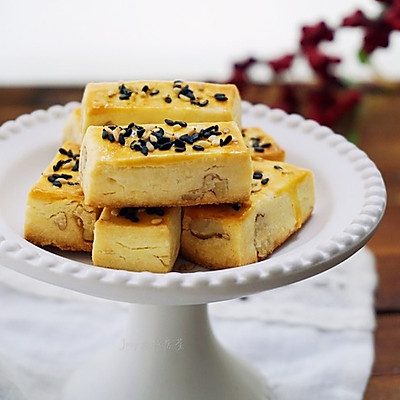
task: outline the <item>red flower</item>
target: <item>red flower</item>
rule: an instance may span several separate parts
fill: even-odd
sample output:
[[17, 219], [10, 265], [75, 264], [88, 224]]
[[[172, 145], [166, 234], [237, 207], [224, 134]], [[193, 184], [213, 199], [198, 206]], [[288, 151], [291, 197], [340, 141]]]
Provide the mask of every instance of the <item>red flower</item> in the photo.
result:
[[309, 63], [312, 69], [317, 73], [325, 73], [329, 67], [333, 64], [340, 63], [341, 59], [337, 57], [329, 56], [323, 53], [316, 48], [308, 49], [305, 53]]
[[340, 95], [325, 88], [323, 88], [312, 93], [309, 97], [309, 106], [306, 111], [307, 117], [315, 120], [323, 125], [333, 127], [343, 115], [352, 110], [359, 102], [361, 98], [361, 94], [356, 90], [351, 89]]
[[231, 76], [227, 81], [226, 83], [231, 83], [236, 85], [239, 89], [248, 81], [247, 70], [250, 66], [256, 62], [256, 58], [249, 58], [239, 63], [235, 63], [233, 67], [233, 72]]
[[370, 21], [361, 10], [357, 10], [352, 14], [347, 17], [344, 18], [342, 22], [342, 26], [349, 27], [365, 27], [369, 25]]
[[267, 63], [274, 71], [277, 75], [278, 74], [290, 68], [292, 64], [294, 58], [294, 54], [288, 54], [286, 55], [281, 57], [277, 59], [269, 61]]
[[366, 54], [371, 54], [376, 48], [380, 47], [384, 48], [388, 47], [389, 43], [389, 36], [392, 30], [390, 26], [383, 20], [374, 20], [367, 28], [366, 26], [364, 37], [362, 49]]
[[400, 0], [397, 5], [394, 5], [387, 10], [384, 14], [383, 18], [386, 23], [393, 29], [396, 30], [400, 30]]
[[333, 40], [333, 30], [327, 26], [325, 22], [321, 22], [312, 26], [304, 26], [302, 29], [302, 33], [300, 41], [301, 48], [309, 47], [313, 47], [317, 46], [320, 42], [325, 40], [329, 41]]

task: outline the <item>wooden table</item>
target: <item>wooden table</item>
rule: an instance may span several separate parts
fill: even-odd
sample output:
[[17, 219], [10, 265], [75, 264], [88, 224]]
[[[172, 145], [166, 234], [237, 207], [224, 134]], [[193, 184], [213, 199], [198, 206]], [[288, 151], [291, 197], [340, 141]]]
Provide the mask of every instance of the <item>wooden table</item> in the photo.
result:
[[[379, 282], [376, 292], [377, 329], [375, 336], [375, 360], [371, 377], [363, 400], [400, 400], [400, 247], [398, 238], [400, 219], [400, 90], [388, 93], [370, 92], [364, 96], [362, 111], [357, 125], [361, 138], [359, 145], [377, 165], [382, 173], [387, 186], [388, 196], [388, 204], [386, 214], [380, 226], [368, 246], [376, 255]], [[81, 99], [83, 88], [0, 88], [0, 124], [6, 121], [39, 108], [46, 108], [54, 104], [64, 104], [70, 101]], [[268, 87], [250, 85], [242, 88], [242, 98], [251, 102], [269, 104], [270, 92]]]

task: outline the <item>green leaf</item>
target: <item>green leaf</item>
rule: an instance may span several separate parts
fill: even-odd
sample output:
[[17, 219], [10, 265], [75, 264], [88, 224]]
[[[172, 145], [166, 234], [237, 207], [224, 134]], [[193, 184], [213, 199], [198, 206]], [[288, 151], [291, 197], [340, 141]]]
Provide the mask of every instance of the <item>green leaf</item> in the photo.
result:
[[359, 60], [362, 64], [366, 64], [368, 63], [370, 59], [370, 55], [361, 49], [360, 51], [359, 49], [358, 56]]
[[360, 137], [359, 132], [352, 130], [354, 131], [350, 131], [346, 136], [347, 139], [352, 143], [358, 145], [360, 140]]

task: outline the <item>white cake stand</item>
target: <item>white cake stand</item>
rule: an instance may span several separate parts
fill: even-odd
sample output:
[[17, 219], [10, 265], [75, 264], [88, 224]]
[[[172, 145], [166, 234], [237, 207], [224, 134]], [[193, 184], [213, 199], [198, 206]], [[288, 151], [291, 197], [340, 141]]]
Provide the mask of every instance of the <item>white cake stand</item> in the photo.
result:
[[363, 152], [329, 129], [297, 115], [288, 115], [279, 110], [271, 110], [263, 105], [252, 106], [243, 102], [243, 126], [260, 126], [274, 136], [287, 152], [287, 161], [314, 170], [316, 180], [316, 207], [312, 217], [301, 230], [267, 260], [238, 268], [220, 271], [173, 272], [168, 274], [138, 273], [93, 267], [89, 256], [81, 254], [57, 253], [36, 247], [23, 239], [23, 232], [25, 204], [28, 191], [61, 144], [61, 132], [66, 118], [78, 103], [70, 103], [65, 106], [53, 106], [48, 111], [40, 110], [5, 123], [0, 129], [0, 185], [2, 189], [0, 200], [0, 258], [3, 265], [40, 280], [95, 296], [131, 303], [131, 312], [124, 336], [76, 371], [63, 395], [64, 400], [126, 400], [130, 399], [151, 400], [245, 400], [271, 399], [264, 377], [248, 365], [225, 350], [222, 344], [216, 341], [210, 328], [207, 311], [207, 303], [239, 297], [285, 285], [314, 275], [335, 266], [364, 246], [377, 227], [383, 215], [386, 203], [386, 193], [381, 175], [371, 160]]

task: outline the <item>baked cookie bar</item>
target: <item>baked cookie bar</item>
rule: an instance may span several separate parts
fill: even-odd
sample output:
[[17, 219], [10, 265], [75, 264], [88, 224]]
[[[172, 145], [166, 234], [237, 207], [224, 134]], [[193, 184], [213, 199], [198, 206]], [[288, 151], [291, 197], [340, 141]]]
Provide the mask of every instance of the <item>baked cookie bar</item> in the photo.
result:
[[251, 156], [253, 160], [264, 160], [285, 161], [285, 152], [283, 148], [277, 143], [275, 139], [266, 133], [265, 131], [258, 127], [246, 127], [242, 129], [242, 133], [245, 142], [250, 151]]
[[133, 271], [146, 271], [164, 273], [172, 270], [179, 251], [181, 228], [181, 208], [161, 208], [157, 207], [144, 209], [136, 208], [129, 208], [115, 209], [105, 208], [95, 226], [95, 235], [92, 254], [92, 258], [94, 265], [118, 269], [123, 269]]
[[241, 119], [241, 101], [237, 86], [228, 84], [215, 84], [199, 82], [184, 82], [180, 80], [174, 81], [142, 81], [120, 82], [88, 83], [85, 89], [82, 100], [82, 132], [84, 133], [91, 124], [99, 126], [116, 124], [121, 125], [127, 125], [132, 121], [138, 124], [161, 123], [167, 118], [192, 122], [205, 122], [236, 121], [240, 127]]
[[25, 239], [39, 246], [55, 246], [63, 250], [84, 251], [91, 251], [92, 245], [94, 224], [100, 212], [98, 208], [85, 205], [82, 189], [79, 182], [79, 145], [74, 143], [66, 142], [59, 150], [56, 156], [30, 191], [28, 196], [25, 223]]
[[72, 112], [67, 119], [63, 129], [63, 142], [81, 143], [82, 137], [81, 130], [82, 126], [81, 115], [81, 107], [76, 107]]
[[235, 122], [223, 122], [213, 125], [206, 123], [189, 123], [182, 121], [165, 119], [164, 123], [157, 125], [137, 125], [132, 123], [125, 127], [116, 126], [108, 127], [89, 126], [83, 141], [80, 167], [81, 171], [82, 186], [87, 204], [99, 207], [107, 206], [117, 208], [133, 206], [138, 207], [167, 207], [242, 202], [250, 197], [252, 170], [249, 151], [245, 145], [240, 130]]
[[302, 226], [312, 213], [314, 202], [314, 181], [311, 171], [281, 162], [271, 161], [255, 161], [254, 166], [252, 193], [249, 202], [228, 205], [189, 207], [184, 209], [181, 249], [183, 257], [191, 261], [212, 269], [227, 268], [248, 264], [264, 259]]

